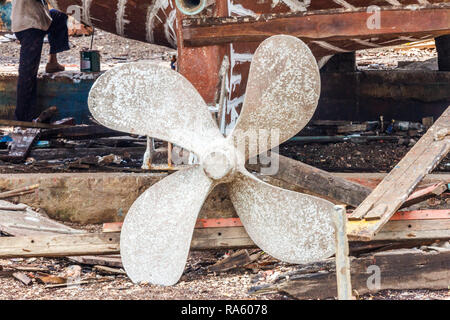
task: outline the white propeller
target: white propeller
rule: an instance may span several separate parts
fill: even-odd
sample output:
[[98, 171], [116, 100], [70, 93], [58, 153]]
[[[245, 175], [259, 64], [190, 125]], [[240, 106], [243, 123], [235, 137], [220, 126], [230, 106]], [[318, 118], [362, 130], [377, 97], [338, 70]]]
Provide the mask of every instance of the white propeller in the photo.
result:
[[[96, 81], [89, 95], [89, 107], [94, 117], [102, 124], [112, 129], [149, 136], [171, 142], [194, 152], [199, 158], [200, 164], [170, 175], [151, 187], [139, 197], [130, 209], [125, 219], [121, 235], [121, 254], [124, 268], [133, 282], [146, 282], [163, 285], [174, 285], [183, 273], [197, 216], [207, 196], [216, 185], [226, 182], [234, 206], [248, 234], [259, 247], [276, 258], [293, 263], [303, 263], [320, 260], [334, 254], [334, 231], [332, 223], [333, 204], [322, 199], [272, 186], [257, 179], [245, 170], [245, 161], [250, 157], [273, 148], [296, 134], [308, 123], [316, 108], [320, 91], [320, 76], [314, 56], [303, 42], [295, 37], [280, 35], [265, 40], [256, 51], [251, 66], [244, 105], [235, 130], [227, 139], [222, 136], [205, 103], [192, 84], [177, 72], [146, 62], [140, 62], [123, 65], [107, 72]], [[255, 135], [257, 139], [245, 139], [250, 135]]]

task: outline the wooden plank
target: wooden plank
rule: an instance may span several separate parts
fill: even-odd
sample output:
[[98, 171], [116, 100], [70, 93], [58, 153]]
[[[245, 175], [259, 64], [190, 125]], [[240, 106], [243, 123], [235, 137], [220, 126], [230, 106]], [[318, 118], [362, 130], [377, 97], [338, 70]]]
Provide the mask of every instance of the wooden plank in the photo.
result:
[[122, 264], [120, 255], [112, 255], [110, 256], [76, 256], [68, 257], [68, 259], [72, 261], [80, 264], [93, 265], [98, 265], [111, 267], [122, 268], [123, 266]]
[[441, 220], [417, 220], [395, 221], [389, 221], [384, 227], [373, 239], [374, 241], [383, 240], [397, 241], [398, 240], [424, 240], [436, 238], [446, 239], [450, 239], [450, 220], [446, 219]]
[[416, 191], [410, 195], [406, 201], [402, 204], [400, 208], [405, 208], [421, 202], [426, 200], [432, 197], [438, 196], [440, 195], [447, 190], [448, 190], [448, 187], [446, 182], [440, 182], [438, 183], [433, 185]]
[[25, 257], [55, 257], [100, 254], [112, 254], [119, 253], [119, 249], [120, 233], [107, 233], [109, 234], [95, 233], [88, 234], [72, 235], [42, 235], [23, 237], [0, 237], [0, 257], [4, 258]]
[[[383, 229], [375, 238], [377, 240], [397, 240], [414, 239], [418, 237], [421, 239], [437, 239], [450, 238], [450, 209], [444, 209], [440, 210], [427, 210], [405, 211], [400, 211], [393, 215], [393, 216]], [[244, 247], [248, 242], [244, 227], [239, 218], [222, 218], [220, 219], [198, 219], [194, 229], [213, 229], [209, 231], [199, 231], [198, 234], [208, 233], [213, 238], [218, 238], [225, 239], [223, 243], [227, 242], [228, 233], [224, 235], [222, 231], [228, 228], [235, 228], [244, 232], [238, 232], [238, 238], [243, 239]], [[112, 223], [107, 223], [103, 224], [103, 233], [120, 232], [123, 224], [122, 222], [116, 222]], [[375, 223], [362, 221], [361, 223]], [[200, 241], [199, 246], [204, 246]], [[434, 231], [431, 237], [430, 231]], [[236, 233], [230, 235], [234, 237]]]
[[0, 200], [0, 210], [15, 211], [24, 211], [29, 207], [23, 204], [15, 204], [4, 200]]
[[[395, 214], [389, 221], [417, 220], [429, 220], [450, 219], [450, 209], [443, 209], [441, 210], [426, 210], [404, 211], [400, 211]], [[211, 218], [209, 219], [198, 219], [195, 226], [196, 229], [211, 228], [239, 227], [243, 227], [242, 221], [238, 218], [221, 218], [219, 219]], [[104, 223], [102, 232], [106, 233], [113, 232], [120, 232], [124, 222], [114, 222], [112, 223]]]
[[[411, 289], [448, 289], [449, 284], [450, 256], [450, 250], [440, 253], [432, 252], [426, 252], [416, 249], [403, 249], [372, 254], [359, 258], [351, 258], [351, 280], [353, 289], [359, 294], [374, 293], [381, 290], [390, 289], [406, 290]], [[289, 280], [274, 286], [273, 289], [286, 293], [298, 299], [322, 299], [336, 297], [337, 293], [335, 269], [335, 263], [331, 260], [327, 262], [300, 266], [298, 270], [290, 273]], [[380, 282], [376, 281], [378, 272]]]
[[3, 161], [19, 162], [23, 161], [28, 155], [34, 143], [38, 140], [41, 133], [41, 129], [31, 128], [23, 130], [16, 130], [12, 133], [10, 135], [13, 140], [10, 146], [10, 151], [9, 149], [8, 155], [0, 157]]
[[29, 155], [38, 161], [43, 160], [65, 159], [70, 158], [81, 158], [91, 156], [101, 156], [108, 155], [112, 153], [116, 155], [122, 155], [126, 153], [130, 154], [130, 157], [135, 158], [142, 158], [145, 151], [145, 147], [127, 147], [113, 148], [109, 147], [99, 148], [69, 148], [33, 149]]
[[[336, 176], [325, 171], [281, 155], [277, 155], [279, 162], [279, 170], [274, 174], [269, 177], [280, 180], [292, 185], [299, 187], [309, 193], [335, 201], [356, 207], [371, 193], [372, 189]], [[246, 165], [251, 170], [260, 171], [260, 165]]]
[[[0, 199], [4, 199], [17, 196], [28, 193], [31, 193], [35, 190], [39, 188], [39, 184], [35, 184], [33, 185], [24, 187], [0, 193]], [[16, 211], [18, 212], [17, 207], [6, 207], [7, 210]], [[2, 202], [3, 206], [6, 202]], [[23, 211], [24, 210], [20, 210], [18, 211]], [[13, 209], [16, 208], [16, 210]]]
[[[76, 235], [40, 235], [25, 237], [0, 237], [0, 258], [51, 256], [69, 256], [73, 259], [77, 256], [118, 254], [119, 250], [120, 232], [113, 233], [91, 233]], [[374, 239], [384, 241], [446, 239], [450, 239], [450, 220], [446, 219], [412, 220], [390, 221]], [[207, 228], [198, 228], [194, 230], [191, 246], [191, 250], [231, 249], [250, 248], [257, 247], [246, 232], [244, 227], [211, 227]], [[93, 264], [103, 264], [95, 257], [91, 257]], [[88, 265], [90, 257], [83, 257]], [[114, 263], [119, 266], [119, 262], [114, 258]], [[367, 223], [375, 223], [370, 221]]]
[[107, 137], [124, 136], [128, 136], [129, 134], [113, 130], [100, 125], [80, 125], [76, 126], [61, 126], [47, 130], [42, 132], [42, 138], [60, 138], [81, 139], [94, 138]]
[[[445, 136], [441, 139], [435, 140], [436, 135], [450, 128], [450, 106], [427, 132], [374, 190], [349, 217], [348, 234], [350, 239], [368, 241], [372, 239], [375, 235], [401, 206], [411, 194], [419, 182], [423, 179], [425, 175], [432, 171], [444, 156], [445, 157], [450, 149], [450, 136]], [[360, 219], [371, 220], [376, 220], [376, 223], [359, 223]]]
[[33, 282], [32, 281], [25, 273], [21, 272], [16, 272], [12, 274], [13, 277], [19, 281], [23, 283], [23, 284], [28, 286], [29, 285]]
[[450, 209], [443, 209], [441, 210], [428, 210], [406, 211], [400, 211], [395, 214], [394, 215], [390, 220], [391, 221], [404, 220], [416, 220], [439, 219], [450, 219]]
[[336, 206], [334, 216], [333, 216], [335, 232], [335, 246], [336, 250], [335, 257], [336, 274], [337, 282], [338, 300], [352, 300], [351, 278], [350, 271], [349, 248], [348, 240], [346, 234], [346, 226], [347, 220], [345, 206]]
[[195, 229], [194, 231], [193, 238], [191, 244], [191, 249], [196, 250], [223, 249], [253, 248], [257, 246], [254, 243], [250, 238], [246, 232], [244, 227], [227, 227], [225, 228], [215, 228]]
[[4, 119], [0, 119], [0, 126], [9, 126], [26, 128], [30, 128], [51, 129], [62, 128], [69, 127], [66, 125], [61, 125], [51, 124], [36, 122], [32, 122], [20, 121]]
[[[48, 218], [34, 211], [30, 207], [26, 206], [24, 211], [10, 210], [0, 210], [0, 231], [9, 235], [16, 236], [30, 236], [45, 235], [86, 233], [84, 231], [71, 228], [63, 224]], [[0, 201], [0, 204], [5, 207], [6, 201]]]
[[240, 250], [236, 252], [224, 259], [219, 261], [215, 264], [208, 267], [208, 271], [213, 272], [223, 272], [231, 270], [240, 267], [244, 266], [252, 262], [251, 256], [250, 255], [247, 250], [243, 249], [245, 250]]
[[[366, 28], [368, 15], [365, 8], [348, 12], [340, 10], [333, 12], [308, 11], [291, 14], [277, 14], [237, 17], [187, 19], [183, 20], [182, 34], [185, 46], [205, 46], [222, 44], [234, 42], [260, 42], [273, 35], [286, 34], [301, 38], [306, 41], [311, 40], [316, 41], [322, 39], [328, 41], [357, 38], [381, 36], [393, 36], [410, 35], [414, 33], [432, 33], [436, 36], [446, 34], [449, 28], [450, 12], [447, 4], [442, 4], [437, 7], [418, 10], [404, 10], [397, 8], [382, 8], [383, 22], [379, 28], [373, 29]], [[415, 21], [415, 23], [400, 23], [407, 21]]]
[[199, 229], [200, 228], [211, 228], [230, 227], [234, 227], [243, 226], [239, 218], [220, 218], [218, 219], [198, 219], [196, 223], [195, 228]]

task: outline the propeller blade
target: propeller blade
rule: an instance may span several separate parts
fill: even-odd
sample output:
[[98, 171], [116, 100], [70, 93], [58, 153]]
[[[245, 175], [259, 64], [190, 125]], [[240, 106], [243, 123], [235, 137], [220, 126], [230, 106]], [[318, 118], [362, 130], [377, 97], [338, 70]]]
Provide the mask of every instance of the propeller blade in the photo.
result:
[[[243, 107], [234, 130], [229, 139], [233, 139], [236, 147], [246, 147], [246, 159], [250, 158], [273, 148], [297, 134], [309, 121], [315, 112], [320, 93], [320, 75], [316, 60], [307, 45], [297, 38], [285, 35], [277, 35], [266, 39], [257, 49], [252, 60]], [[243, 142], [250, 135], [249, 141]]]
[[332, 216], [334, 209], [334, 205], [326, 200], [276, 187], [259, 180], [247, 172], [243, 173], [239, 172], [233, 182], [227, 185], [232, 202], [250, 238], [263, 250], [274, 257], [283, 261], [302, 264], [317, 261], [330, 257], [335, 253], [334, 232]]
[[141, 195], [131, 207], [125, 219], [121, 233], [120, 245], [122, 261], [127, 274], [134, 283], [145, 282], [167, 286], [177, 283], [184, 270], [197, 217], [207, 196], [214, 186], [212, 181], [206, 176], [199, 165], [171, 174], [151, 187]]
[[178, 73], [168, 68], [149, 62], [138, 62], [123, 65], [112, 69], [103, 74], [94, 84], [90, 92], [88, 102], [90, 110], [95, 119], [105, 126], [119, 131], [148, 136], [171, 142], [192, 151], [198, 155], [202, 154], [206, 145], [213, 139], [224, 139], [212, 117], [203, 99], [190, 82]]

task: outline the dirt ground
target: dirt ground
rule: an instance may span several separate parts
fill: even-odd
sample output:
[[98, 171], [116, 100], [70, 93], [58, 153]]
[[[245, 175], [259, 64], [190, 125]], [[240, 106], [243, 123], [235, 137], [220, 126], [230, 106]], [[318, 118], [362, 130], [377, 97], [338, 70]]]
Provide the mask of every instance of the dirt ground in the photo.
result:
[[[179, 282], [175, 286], [167, 287], [145, 284], [135, 285], [124, 275], [106, 275], [93, 270], [92, 266], [81, 266], [81, 276], [72, 279], [73, 282], [86, 281], [91, 283], [72, 287], [48, 288], [34, 277], [40, 274], [33, 272], [24, 272], [34, 280], [31, 285], [26, 285], [8, 275], [3, 275], [0, 268], [0, 300], [68, 300], [211, 300], [291, 300], [295, 298], [278, 292], [268, 290], [261, 293], [253, 293], [255, 288], [260, 288], [272, 284], [276, 278], [282, 274], [293, 270], [294, 266], [279, 262], [265, 270], [254, 270], [240, 269], [217, 274], [208, 272], [207, 267], [223, 257], [226, 252], [220, 251], [212, 251], [208, 252], [191, 252], [184, 274]], [[375, 293], [371, 293], [355, 297], [359, 300], [450, 300], [450, 290], [385, 290]], [[66, 277], [74, 267], [74, 263], [66, 259], [29, 258], [31, 259], [18, 259], [0, 260], [0, 264], [4, 270], [14, 267], [37, 267], [45, 269], [47, 273], [57, 276]]]
[[[369, 141], [371, 142], [359, 143], [346, 142], [336, 143], [310, 144], [286, 143], [280, 146], [280, 154], [287, 156], [324, 170], [332, 172], [389, 172], [406, 154], [412, 146], [404, 145], [389, 141]], [[450, 156], [446, 156], [440, 163], [433, 172], [450, 172]]]
[[[173, 49], [150, 44], [124, 38], [98, 30], [96, 30], [92, 49], [101, 51], [101, 60], [102, 64], [111, 65], [119, 63], [130, 62], [141, 60], [161, 59], [162, 56], [167, 57], [176, 53]], [[79, 37], [70, 37], [70, 50], [62, 53], [58, 54], [58, 59], [60, 63], [66, 66], [79, 66], [80, 60], [80, 50], [90, 47], [91, 40], [91, 36], [83, 36]], [[17, 66], [19, 62], [20, 52], [20, 44], [16, 41], [0, 43], [0, 66]], [[49, 45], [45, 43], [43, 49], [41, 61], [41, 66], [47, 62], [47, 57], [49, 50]]]

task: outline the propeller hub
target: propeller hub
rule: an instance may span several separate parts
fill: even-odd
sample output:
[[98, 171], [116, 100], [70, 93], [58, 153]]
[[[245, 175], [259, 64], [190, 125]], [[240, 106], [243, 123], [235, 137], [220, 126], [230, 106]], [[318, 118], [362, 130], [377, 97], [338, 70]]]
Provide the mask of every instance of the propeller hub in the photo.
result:
[[202, 165], [204, 171], [206, 175], [210, 178], [214, 180], [222, 180], [228, 176], [232, 176], [232, 172], [234, 172], [235, 162], [229, 152], [225, 152], [221, 150], [219, 151], [214, 151], [209, 153], [203, 158]]

